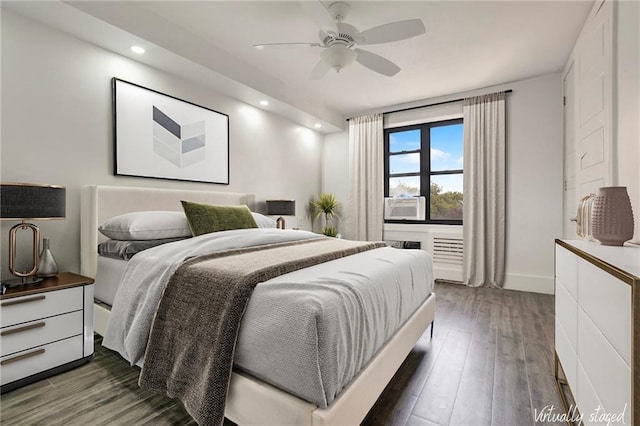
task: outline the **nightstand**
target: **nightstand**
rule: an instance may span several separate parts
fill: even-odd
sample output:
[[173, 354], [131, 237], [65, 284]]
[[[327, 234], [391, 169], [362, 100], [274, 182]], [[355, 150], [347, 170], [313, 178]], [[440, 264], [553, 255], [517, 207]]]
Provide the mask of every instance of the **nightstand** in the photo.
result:
[[92, 358], [94, 350], [93, 331], [93, 279], [72, 273], [60, 273], [56, 277], [48, 278], [37, 284], [9, 288], [4, 295], [0, 296], [0, 373], [1, 393], [6, 392], [72, 368], [87, 362]]

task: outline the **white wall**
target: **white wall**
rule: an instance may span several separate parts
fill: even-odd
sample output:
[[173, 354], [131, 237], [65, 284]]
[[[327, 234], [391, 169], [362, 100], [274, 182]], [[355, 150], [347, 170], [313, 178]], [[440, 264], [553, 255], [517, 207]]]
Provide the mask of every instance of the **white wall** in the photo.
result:
[[554, 239], [562, 236], [563, 176], [562, 99], [561, 73], [510, 84], [514, 91], [507, 99], [507, 201], [506, 288], [553, 293], [554, 289]]
[[[3, 182], [26, 182], [60, 184], [67, 187], [67, 216], [65, 220], [35, 222], [43, 230], [43, 236], [51, 239], [51, 248], [62, 270], [79, 271], [80, 186], [92, 184], [175, 188], [256, 193], [257, 208], [265, 199], [273, 197], [296, 198], [298, 221], [308, 228], [311, 223], [305, 212], [308, 201], [320, 192], [322, 177], [322, 135], [274, 115], [72, 37], [3, 9], [1, 31], [2, 81], [1, 177]], [[230, 120], [230, 186], [113, 176], [113, 141], [111, 103], [111, 80], [113, 76], [229, 114]], [[15, 223], [3, 223], [1, 230], [2, 252], [2, 277], [8, 277], [6, 252], [9, 227]]]
[[615, 16], [614, 43], [615, 55], [614, 88], [615, 94], [614, 98], [613, 129], [616, 152], [614, 163], [614, 180], [618, 186], [627, 186], [634, 212], [635, 226], [634, 241], [640, 244], [640, 2], [634, 1], [622, 1], [615, 4]]
[[[506, 288], [548, 293], [553, 293], [554, 262], [553, 257], [554, 239], [562, 235], [562, 135], [561, 74], [553, 74], [533, 79], [515, 82], [489, 88], [397, 106], [389, 106], [387, 110], [438, 102], [500, 90], [512, 89], [513, 93], [507, 95], [506, 110], [507, 166], [507, 197]], [[330, 180], [325, 169], [323, 183], [324, 190], [348, 195], [348, 166], [343, 160], [348, 150], [348, 133], [332, 135], [331, 143], [326, 143], [324, 151], [325, 168], [332, 163]], [[346, 164], [339, 170], [339, 164]], [[425, 238], [415, 237], [419, 241]]]
[[323, 173], [323, 191], [335, 193], [340, 203], [340, 209], [339, 218], [337, 222], [338, 231], [344, 235], [345, 231], [344, 227], [347, 222], [348, 187], [349, 177], [349, 159], [348, 130], [325, 135], [324, 144]]

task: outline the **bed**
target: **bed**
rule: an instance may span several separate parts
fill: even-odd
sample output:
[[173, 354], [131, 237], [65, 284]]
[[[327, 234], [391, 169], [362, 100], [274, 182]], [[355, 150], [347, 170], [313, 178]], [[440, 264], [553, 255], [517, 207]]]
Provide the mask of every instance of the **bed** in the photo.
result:
[[[390, 337], [364, 366], [335, 397], [330, 399], [327, 404], [309, 402], [309, 398], [296, 397], [290, 389], [285, 391], [265, 380], [256, 379], [261, 376], [245, 369], [233, 369], [225, 409], [225, 417], [239, 424], [318, 425], [359, 424], [363, 419], [397, 369], [418, 339], [433, 322], [435, 310], [435, 295], [431, 292], [433, 280], [430, 276], [429, 293], [397, 331], [391, 333]], [[255, 198], [250, 194], [223, 192], [189, 191], [123, 187], [91, 186], [82, 188], [81, 268], [83, 274], [96, 278], [96, 298], [102, 300], [94, 305], [96, 333], [104, 335], [114, 296], [123, 268], [121, 262], [98, 256], [96, 248], [98, 243], [106, 239], [98, 231], [99, 225], [109, 218], [135, 211], [180, 210], [180, 200], [222, 205], [246, 205], [253, 208]], [[240, 335], [239, 346], [243, 345]], [[250, 317], [250, 306], [247, 311]]]

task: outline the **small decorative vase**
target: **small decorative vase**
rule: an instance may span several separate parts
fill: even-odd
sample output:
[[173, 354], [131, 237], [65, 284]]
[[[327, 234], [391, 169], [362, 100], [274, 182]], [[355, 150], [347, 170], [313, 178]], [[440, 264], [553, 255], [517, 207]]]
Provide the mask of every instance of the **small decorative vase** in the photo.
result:
[[621, 246], [633, 237], [634, 231], [634, 222], [632, 208], [626, 187], [601, 187], [594, 201], [592, 216], [592, 236], [603, 245], [617, 246]]
[[52, 277], [57, 275], [59, 270], [56, 262], [51, 252], [49, 243], [49, 239], [43, 237], [43, 244], [42, 251], [40, 254], [39, 264], [37, 272], [37, 276], [42, 277]]

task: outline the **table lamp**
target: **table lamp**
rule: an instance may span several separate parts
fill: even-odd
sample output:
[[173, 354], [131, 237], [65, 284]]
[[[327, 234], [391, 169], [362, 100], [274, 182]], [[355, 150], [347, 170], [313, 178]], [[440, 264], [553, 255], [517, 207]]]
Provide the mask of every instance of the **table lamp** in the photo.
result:
[[285, 229], [285, 220], [282, 216], [295, 216], [295, 200], [266, 200], [267, 210], [267, 215], [276, 215], [280, 216], [276, 221], [278, 229]]
[[[35, 276], [38, 270], [39, 258], [38, 250], [40, 239], [40, 230], [36, 225], [26, 222], [32, 220], [63, 219], [65, 215], [66, 190], [63, 186], [25, 183], [0, 183], [0, 220], [18, 220], [22, 222], [10, 228], [9, 237], [9, 271], [18, 278], [2, 282], [3, 284], [14, 285], [34, 284], [43, 280]], [[30, 270], [16, 271], [16, 235], [18, 231], [31, 229], [33, 236], [32, 265]]]

